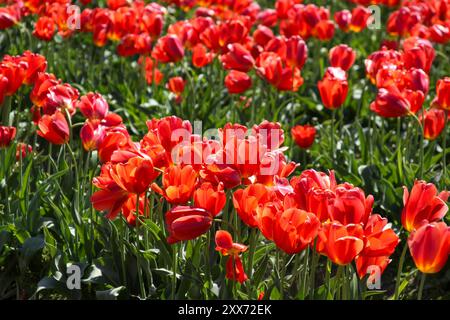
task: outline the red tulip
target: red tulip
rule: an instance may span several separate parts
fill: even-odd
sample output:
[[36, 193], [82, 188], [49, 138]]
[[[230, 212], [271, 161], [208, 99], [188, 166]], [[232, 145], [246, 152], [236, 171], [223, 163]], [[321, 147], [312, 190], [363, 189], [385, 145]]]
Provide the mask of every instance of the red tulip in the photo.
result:
[[336, 221], [334, 222], [329, 222], [324, 224], [319, 234], [317, 245], [318, 252], [325, 254], [331, 261], [339, 265], [346, 265], [350, 263], [361, 253], [364, 248], [363, 234], [363, 230], [360, 224], [353, 224], [343, 225]]
[[365, 226], [371, 214], [374, 200], [372, 194], [366, 197], [364, 191], [361, 189], [353, 186], [350, 184], [347, 183], [336, 186], [335, 193], [336, 196], [330, 205], [329, 212], [330, 216], [333, 221], [338, 221], [343, 224], [357, 224], [361, 223]]
[[39, 120], [38, 125], [39, 129], [36, 133], [51, 143], [58, 145], [64, 144], [68, 142], [70, 133], [68, 124], [66, 118], [61, 111], [57, 111], [51, 115], [45, 115]]
[[28, 145], [24, 143], [18, 143], [17, 145], [15, 158], [16, 156], [16, 161], [20, 161], [20, 159], [24, 159], [27, 155], [32, 153], [33, 149], [31, 145]]
[[446, 77], [438, 80], [436, 86], [436, 96], [432, 103], [435, 106], [442, 109], [450, 111], [450, 77]]
[[261, 203], [262, 205], [270, 200], [272, 194], [268, 190], [263, 184], [256, 184], [251, 184], [244, 189], [240, 189], [235, 191], [233, 195], [233, 204], [239, 216], [245, 224], [251, 227], [257, 227], [259, 222], [255, 219], [256, 213], [256, 209]]
[[300, 36], [294, 36], [289, 38], [286, 42], [286, 65], [291, 68], [297, 67], [297, 68], [301, 69], [304, 65], [307, 59], [308, 53], [308, 49], [306, 44]]
[[77, 105], [83, 115], [90, 120], [101, 119], [105, 118], [109, 110], [109, 106], [105, 99], [99, 94], [90, 92], [86, 95], [81, 97]]
[[351, 31], [355, 32], [359, 32], [363, 30], [367, 27], [369, 19], [372, 15], [371, 11], [367, 8], [362, 6], [358, 6], [352, 10], [352, 16], [349, 27]]
[[180, 97], [184, 90], [186, 81], [182, 78], [180, 77], [173, 77], [169, 79], [167, 86], [168, 89], [178, 97]]
[[188, 165], [183, 167], [177, 166], [171, 166], [166, 168], [162, 176], [162, 181], [163, 187], [162, 189], [155, 184], [152, 185], [152, 189], [161, 194], [162, 194], [167, 201], [172, 204], [186, 204], [191, 198], [195, 189], [197, 182], [197, 178], [198, 174], [196, 173], [191, 165]]
[[152, 58], [153, 58], [163, 63], [174, 62], [178, 62], [183, 58], [184, 54], [184, 50], [181, 42], [177, 36], [173, 35], [166, 35], [166, 36], [159, 38], [153, 50], [152, 54]]
[[16, 132], [16, 127], [0, 126], [0, 148], [5, 148], [9, 146], [14, 138], [15, 138]]
[[274, 39], [274, 34], [272, 30], [268, 27], [263, 25], [258, 25], [256, 30], [253, 33], [253, 38], [255, 42], [259, 45], [264, 47], [273, 37]]
[[356, 58], [356, 54], [351, 47], [348, 46], [344, 44], [342, 44], [332, 48], [329, 53], [329, 57], [330, 63], [332, 67], [338, 67], [344, 70], [345, 71], [349, 70], [354, 63]]
[[113, 165], [110, 171], [111, 176], [118, 186], [130, 193], [137, 194], [141, 194], [147, 191], [152, 181], [158, 176], [159, 172], [154, 169], [152, 160], [139, 157], [132, 157], [125, 163], [118, 163]]
[[340, 68], [329, 67], [326, 72], [323, 79], [318, 82], [318, 87], [321, 97], [324, 106], [330, 109], [336, 109], [341, 107], [344, 103], [346, 99], [348, 91], [348, 86], [347, 77], [345, 71]]
[[364, 230], [365, 237], [366, 243], [362, 255], [369, 257], [390, 256], [394, 251], [399, 242], [399, 238], [395, 232], [391, 228], [386, 218], [382, 218], [379, 214], [372, 214], [369, 218]]
[[228, 45], [228, 52], [220, 57], [224, 69], [229, 70], [233, 69], [239, 71], [246, 72], [250, 71], [254, 64], [254, 60], [251, 54], [245, 47], [237, 43]]
[[403, 201], [404, 207], [402, 213], [401, 219], [403, 226], [407, 231], [411, 232], [419, 227], [425, 219], [427, 222], [435, 222], [440, 220], [444, 217], [448, 210], [446, 202], [449, 196], [449, 192], [444, 191], [439, 194], [434, 184], [423, 181], [415, 181], [415, 182], [410, 194], [405, 186], [404, 188]]
[[443, 269], [447, 261], [450, 248], [450, 228], [443, 222], [435, 222], [433, 223], [425, 223], [417, 229], [411, 233], [408, 239], [408, 244], [411, 255], [418, 269], [424, 273], [436, 273]]
[[242, 262], [239, 256], [230, 256], [226, 264], [226, 278], [232, 280], [237, 281], [241, 283], [245, 282], [248, 278], [246, 274], [245, 273]]
[[243, 245], [238, 243], [234, 243], [231, 236], [227, 231], [220, 230], [216, 232], [215, 240], [216, 244], [216, 250], [220, 252], [225, 256], [229, 256], [228, 260], [226, 264], [226, 278], [231, 280], [238, 281], [242, 283], [248, 279], [243, 268], [241, 260], [239, 254], [246, 251], [247, 247]]
[[166, 222], [169, 232], [169, 236], [167, 240], [169, 244], [172, 244], [180, 241], [191, 240], [196, 238], [207, 232], [211, 226], [213, 220], [210, 213], [203, 209], [185, 206], [178, 206], [166, 213]]
[[195, 190], [193, 195], [195, 208], [196, 207], [204, 209], [209, 212], [213, 216], [217, 216], [221, 212], [224, 207], [226, 203], [226, 193], [225, 195], [223, 184], [221, 183], [215, 188], [211, 183], [207, 182], [203, 182], [200, 187]]
[[421, 116], [420, 118], [424, 125], [424, 135], [427, 140], [433, 140], [437, 138], [442, 132], [445, 126], [446, 118], [444, 110], [435, 109], [425, 110], [424, 116]]
[[249, 89], [252, 85], [252, 82], [251, 77], [244, 72], [233, 70], [232, 70], [226, 75], [225, 80], [225, 85], [228, 90], [229, 94], [239, 94], [244, 92]]
[[300, 148], [304, 148], [305, 149], [310, 148], [314, 142], [316, 131], [315, 127], [308, 125], [296, 125], [291, 129], [291, 133], [293, 138], [295, 142]]
[[[128, 197], [127, 201], [123, 204], [122, 209], [122, 213], [129, 225], [134, 226], [136, 225], [136, 212], [137, 202], [136, 204], [137, 197], [136, 195], [130, 194]], [[145, 198], [145, 194], [139, 196], [139, 204], [138, 211], [139, 217], [143, 217], [147, 215], [150, 212], [149, 203]]]
[[39, 73], [45, 72], [47, 66], [47, 62], [45, 57], [41, 55], [33, 53], [29, 51], [25, 51], [20, 58], [20, 60], [26, 62], [27, 66], [25, 70], [26, 74], [23, 83], [29, 85], [34, 84], [37, 79]]
[[192, 48], [192, 63], [195, 67], [200, 68], [201, 68], [211, 63], [214, 57], [213, 53], [208, 52], [205, 46], [201, 44], [198, 44]]
[[346, 32], [350, 30], [350, 23], [352, 19], [352, 13], [348, 10], [341, 10], [343, 11], [339, 11], [335, 12], [334, 17], [334, 19], [337, 24], [342, 31]]
[[369, 277], [377, 271], [374, 267], [379, 268], [380, 274], [381, 275], [391, 261], [388, 256], [378, 256], [372, 257], [360, 255], [355, 259], [357, 271], [360, 280], [370, 273]]
[[435, 50], [432, 44], [427, 40], [414, 37], [410, 37], [403, 42], [403, 59], [406, 68], [415, 68], [422, 69], [428, 73], [435, 57]]
[[297, 208], [288, 208], [285, 210], [282, 205], [277, 202], [270, 202], [262, 206], [260, 205], [257, 209], [256, 219], [258, 223], [258, 227], [266, 238], [273, 241], [280, 249], [289, 254], [294, 254], [300, 252], [313, 242], [319, 232], [320, 222], [317, 217], [313, 214]]
[[40, 39], [44, 41], [50, 41], [52, 40], [56, 30], [56, 25], [53, 19], [47, 16], [40, 16], [35, 25], [35, 28], [33, 32], [33, 35]]
[[0, 7], [0, 30], [3, 30], [8, 29], [15, 25], [18, 21], [20, 17], [19, 18], [18, 14], [13, 6], [8, 6], [6, 7]]
[[376, 100], [370, 104], [370, 109], [383, 117], [400, 117], [415, 113], [421, 108], [424, 100], [424, 95], [422, 91], [413, 91], [408, 89], [400, 92], [398, 88], [394, 86], [389, 86], [391, 87], [379, 89]]
[[327, 41], [332, 39], [334, 35], [335, 30], [335, 26], [333, 21], [329, 20], [322, 20], [318, 23], [317, 23], [313, 30], [313, 35], [319, 39], [323, 41]]

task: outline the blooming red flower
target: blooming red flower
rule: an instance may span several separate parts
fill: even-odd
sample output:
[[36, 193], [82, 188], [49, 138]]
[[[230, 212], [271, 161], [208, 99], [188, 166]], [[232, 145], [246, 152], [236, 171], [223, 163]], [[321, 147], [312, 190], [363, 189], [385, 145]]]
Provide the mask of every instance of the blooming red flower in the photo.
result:
[[427, 222], [435, 222], [440, 220], [444, 217], [448, 210], [448, 206], [445, 202], [449, 198], [450, 192], [444, 191], [438, 194], [437, 188], [434, 184], [423, 181], [415, 181], [415, 182], [410, 194], [405, 186], [404, 188], [403, 201], [404, 207], [402, 213], [401, 219], [403, 226], [407, 231], [411, 232], [419, 227], [425, 219]]
[[0, 126], [0, 148], [5, 148], [9, 146], [14, 138], [15, 138], [16, 132], [16, 127]]
[[51, 41], [56, 31], [56, 25], [53, 19], [47, 16], [42, 16], [37, 20], [33, 34], [33, 35], [40, 39], [44, 41]]
[[51, 143], [59, 145], [67, 143], [69, 140], [70, 135], [69, 128], [66, 118], [61, 111], [56, 111], [54, 114], [50, 115], [47, 114], [43, 116], [40, 119], [38, 123], [39, 131], [38, 129], [37, 134], [45, 139]]
[[317, 246], [317, 251], [325, 255], [333, 262], [339, 265], [346, 265], [350, 263], [361, 253], [364, 248], [364, 233], [361, 224], [353, 224], [343, 225], [336, 221], [332, 222], [328, 222], [323, 225], [318, 237]]
[[372, 14], [370, 10], [367, 8], [362, 6], [358, 6], [352, 10], [352, 15], [349, 27], [351, 31], [355, 32], [359, 32], [366, 28], [368, 24], [370, 18]]
[[300, 69], [304, 66], [308, 55], [308, 49], [306, 44], [304, 40], [299, 36], [291, 36], [286, 42], [286, 65], [291, 68], [296, 67]]
[[443, 222], [435, 222], [431, 223], [425, 223], [411, 233], [408, 239], [408, 244], [411, 255], [418, 269], [424, 273], [438, 273], [445, 265], [448, 258], [450, 246], [450, 228]]
[[311, 147], [314, 142], [316, 131], [315, 127], [308, 125], [296, 125], [291, 129], [291, 133], [294, 140], [297, 145], [301, 148], [302, 148], [306, 149]]
[[240, 189], [235, 191], [233, 195], [233, 204], [239, 216], [245, 224], [251, 227], [257, 227], [258, 223], [255, 217], [257, 207], [264, 204], [270, 200], [272, 195], [268, 190], [265, 185], [257, 183], [258, 184], [251, 184], [244, 189]]
[[229, 94], [239, 94], [244, 92], [249, 89], [252, 85], [252, 80], [250, 76], [244, 72], [233, 70], [232, 70], [226, 75], [225, 80], [225, 85], [228, 90]]
[[194, 203], [195, 207], [201, 208], [206, 210], [211, 213], [212, 216], [216, 216], [221, 212], [224, 207], [226, 203], [226, 194], [225, 194], [223, 185], [221, 182], [216, 188], [209, 182], [203, 182], [194, 192]]
[[115, 164], [111, 167], [110, 174], [115, 183], [120, 187], [127, 192], [135, 194], [141, 194], [147, 191], [152, 181], [158, 176], [159, 172], [154, 169], [152, 160], [139, 157], [132, 157], [125, 163], [119, 163]]
[[105, 99], [99, 94], [90, 92], [86, 95], [81, 97], [79, 103], [78, 101], [77, 107], [85, 117], [91, 120], [101, 119], [105, 118], [109, 110], [109, 106]]
[[26, 62], [27, 66], [25, 76], [23, 83], [29, 85], [34, 84], [38, 76], [38, 74], [45, 71], [47, 67], [47, 62], [45, 57], [41, 55], [33, 53], [29, 51], [25, 51], [20, 58], [20, 60]]
[[154, 48], [153, 47], [152, 58], [153, 58], [163, 63], [173, 62], [177, 62], [181, 60], [184, 56], [184, 50], [181, 42], [177, 36], [173, 35], [166, 35], [166, 36], [159, 38]]
[[367, 257], [371, 257], [390, 256], [394, 251], [399, 242], [399, 238], [392, 228], [388, 224], [387, 218], [382, 218], [379, 214], [374, 214], [369, 217], [368, 221], [365, 225], [364, 231], [365, 237], [365, 248], [361, 254]]
[[437, 109], [431, 109], [425, 111], [424, 115], [419, 118], [423, 121], [424, 129], [424, 135], [427, 140], [433, 140], [437, 138], [442, 132], [445, 126], [446, 120], [445, 111]]
[[345, 101], [347, 96], [348, 91], [348, 87], [347, 76], [344, 70], [340, 68], [329, 67], [326, 72], [322, 80], [318, 81], [318, 87], [321, 98], [324, 106], [330, 109], [336, 109], [341, 107]]
[[183, 167], [177, 166], [170, 166], [165, 169], [162, 176], [162, 180], [163, 188], [161, 189], [158, 185], [154, 184], [152, 185], [152, 189], [159, 193], [163, 195], [168, 202], [172, 204], [186, 204], [191, 198], [193, 194], [195, 188], [197, 184], [197, 178], [198, 174], [196, 173], [191, 165], [187, 165]]
[[182, 79], [184, 78], [178, 77], [174, 77], [170, 78], [167, 84], [167, 88], [170, 89], [168, 90], [175, 94], [177, 98], [177, 102], [181, 102], [181, 94], [184, 92], [186, 81]]
[[217, 230], [215, 238], [216, 246], [216, 250], [220, 252], [223, 256], [229, 256], [228, 260], [226, 264], [226, 278], [231, 280], [238, 281], [241, 283], [245, 282], [248, 278], [243, 268], [242, 262], [240, 258], [239, 254], [247, 250], [246, 246], [238, 243], [234, 243], [231, 235], [227, 231]]
[[212, 224], [213, 219], [210, 213], [204, 209], [185, 206], [177, 206], [166, 213], [166, 222], [169, 232], [168, 243], [171, 244], [181, 241], [195, 239], [208, 231]]
[[195, 67], [200, 68], [201, 68], [211, 63], [215, 54], [208, 52], [205, 46], [201, 44], [198, 44], [192, 48], [192, 63]]
[[341, 10], [343, 11], [339, 11], [335, 12], [334, 17], [334, 19], [337, 24], [342, 31], [346, 32], [350, 30], [350, 23], [352, 19], [352, 13], [348, 10]]
[[356, 54], [354, 50], [350, 47], [344, 44], [342, 44], [332, 48], [329, 53], [329, 57], [330, 63], [332, 67], [338, 67], [344, 70], [345, 71], [349, 70], [354, 63], [356, 58]]
[[242, 45], [238, 43], [234, 43], [227, 46], [228, 52], [220, 57], [223, 67], [228, 70], [236, 70], [246, 72], [250, 71], [253, 66], [255, 62], [250, 52]]
[[313, 214], [297, 208], [284, 208], [279, 201], [266, 203], [264, 206], [260, 205], [257, 209], [256, 219], [258, 223], [258, 227], [266, 238], [273, 241], [282, 250], [289, 254], [299, 253], [314, 241], [319, 231], [320, 223], [319, 219]]
[[360, 255], [355, 259], [356, 264], [357, 272], [360, 279], [364, 278], [366, 275], [370, 273], [369, 277], [376, 274], [378, 267], [381, 275], [392, 260], [387, 256], [377, 256], [373, 257]]
[[415, 91], [407, 89], [402, 92], [395, 86], [389, 86], [391, 87], [379, 89], [376, 100], [370, 104], [370, 109], [383, 117], [400, 117], [408, 115], [411, 113], [416, 113], [422, 106], [424, 99], [424, 94], [421, 90]]
[[436, 96], [432, 103], [435, 106], [442, 109], [450, 111], [450, 77], [446, 77], [438, 80], [436, 86]]

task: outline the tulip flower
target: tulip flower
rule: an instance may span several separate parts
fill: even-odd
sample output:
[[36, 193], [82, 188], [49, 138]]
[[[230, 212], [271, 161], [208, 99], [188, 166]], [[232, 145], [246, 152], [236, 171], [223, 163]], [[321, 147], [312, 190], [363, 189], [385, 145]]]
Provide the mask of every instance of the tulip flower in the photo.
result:
[[376, 257], [385, 256], [389, 257], [394, 251], [399, 242], [399, 238], [395, 232], [391, 228], [386, 218], [382, 218], [379, 214], [374, 214], [369, 217], [367, 224], [365, 226], [364, 231], [366, 243], [362, 255], [369, 257]]
[[364, 191], [347, 183], [337, 186], [335, 190], [335, 197], [329, 207], [329, 213], [332, 220], [337, 221], [345, 225], [348, 224], [357, 224], [361, 223], [365, 225], [371, 215], [374, 199], [372, 195], [365, 197]]
[[306, 44], [304, 40], [299, 36], [294, 36], [289, 38], [286, 42], [286, 63], [288, 67], [292, 68], [296, 67], [300, 69], [303, 67], [307, 59], [308, 53], [308, 49]]
[[364, 232], [360, 224], [353, 224], [343, 225], [336, 221], [326, 223], [323, 225], [318, 237], [317, 246], [317, 251], [325, 255], [333, 262], [339, 265], [346, 265], [350, 263], [361, 253], [364, 248], [363, 236]]
[[52, 40], [56, 30], [56, 26], [54, 20], [51, 18], [47, 16], [42, 16], [37, 20], [33, 34], [34, 36], [44, 41], [50, 41]]
[[14, 138], [15, 138], [16, 132], [16, 127], [0, 126], [0, 148], [5, 148], [9, 146]]
[[178, 97], [179, 96], [183, 93], [185, 86], [186, 81], [182, 78], [180, 77], [173, 77], [169, 79], [167, 86], [168, 89]]
[[250, 71], [254, 64], [254, 60], [250, 52], [243, 46], [240, 44], [237, 43], [228, 45], [228, 51], [226, 54], [222, 55], [220, 59], [225, 70], [235, 70], [239, 71], [246, 72]]
[[233, 195], [233, 204], [239, 216], [245, 224], [251, 227], [257, 227], [258, 223], [255, 218], [256, 214], [256, 210], [260, 204], [264, 204], [270, 200], [271, 194], [266, 187], [262, 184], [251, 184], [244, 189], [240, 189], [235, 191]]
[[192, 65], [198, 68], [201, 68], [211, 63], [215, 54], [208, 52], [205, 46], [201, 44], [197, 44], [192, 50]]
[[379, 271], [379, 277], [384, 272], [388, 265], [392, 260], [387, 256], [377, 256], [373, 257], [360, 255], [355, 259], [356, 264], [357, 272], [360, 279], [363, 279], [367, 275], [371, 276], [375, 276], [375, 272]]
[[272, 30], [268, 27], [263, 25], [258, 25], [256, 29], [253, 33], [253, 38], [255, 42], [259, 45], [264, 47], [273, 37], [274, 39], [274, 34]]
[[391, 86], [388, 88], [383, 88], [379, 89], [376, 100], [370, 104], [370, 109], [375, 112], [380, 116], [389, 118], [406, 116], [412, 113], [416, 113], [421, 108], [424, 101], [424, 93], [421, 91], [404, 90], [402, 93], [396, 86]]
[[214, 217], [220, 213], [224, 207], [226, 203], [226, 196], [222, 182], [215, 188], [210, 182], [203, 182], [198, 189], [195, 190], [193, 195], [194, 201], [194, 206], [200, 208], [204, 209], [210, 213]]
[[24, 159], [27, 155], [32, 153], [33, 149], [31, 145], [28, 145], [24, 143], [18, 143], [17, 145], [15, 158], [16, 156], [16, 161], [20, 161], [20, 159]]
[[200, 236], [208, 231], [212, 224], [213, 219], [210, 213], [204, 209], [185, 206], [178, 206], [171, 209], [170, 211], [166, 213], [166, 222], [169, 232], [169, 236], [167, 240], [170, 245], [180, 241], [191, 240]]
[[226, 75], [225, 80], [225, 85], [228, 90], [229, 94], [239, 94], [244, 92], [250, 88], [252, 84], [252, 82], [251, 77], [244, 72], [233, 70], [232, 70]]
[[430, 274], [431, 273], [436, 273], [443, 269], [447, 261], [450, 247], [450, 228], [443, 222], [435, 222], [431, 223], [425, 223], [411, 233], [408, 239], [408, 245], [412, 256], [416, 266], [422, 273]]
[[190, 200], [192, 196], [197, 183], [197, 178], [198, 174], [196, 173], [191, 165], [187, 165], [183, 167], [177, 166], [171, 166], [166, 168], [162, 176], [162, 180], [163, 188], [161, 189], [158, 185], [154, 184], [152, 185], [152, 189], [157, 192], [163, 195], [167, 202], [174, 204], [186, 204]]
[[352, 19], [352, 13], [348, 10], [341, 10], [343, 11], [339, 11], [335, 12], [334, 17], [334, 19], [337, 24], [342, 31], [347, 32], [350, 30], [350, 23]]
[[436, 96], [432, 103], [435, 106], [441, 109], [449, 111], [450, 109], [450, 77], [446, 77], [438, 80], [436, 86]]
[[311, 147], [314, 142], [316, 131], [315, 127], [308, 125], [296, 125], [291, 129], [291, 133], [293, 138], [295, 142], [300, 148], [307, 149]]
[[450, 193], [446, 191], [442, 191], [439, 195], [435, 185], [431, 183], [427, 183], [424, 181], [415, 181], [414, 185], [409, 194], [407, 187], [404, 187], [403, 201], [404, 207], [402, 212], [401, 219], [403, 226], [407, 231], [411, 232], [419, 227], [423, 222], [425, 220], [429, 222], [436, 222], [442, 219], [448, 211], [448, 207], [446, 203]]
[[25, 70], [25, 77], [23, 81], [24, 84], [30, 85], [34, 84], [37, 78], [39, 73], [45, 72], [47, 65], [47, 61], [45, 57], [41, 55], [33, 53], [29, 51], [25, 51], [20, 58], [20, 60], [26, 62], [27, 66]]
[[423, 121], [424, 131], [424, 135], [427, 140], [435, 140], [441, 134], [444, 129], [446, 120], [445, 111], [437, 109], [431, 109], [425, 111], [424, 115], [420, 117], [420, 120]]
[[134, 194], [141, 194], [147, 191], [152, 181], [158, 176], [159, 172], [154, 169], [152, 160], [139, 157], [134, 157], [129, 159], [126, 163], [118, 163], [113, 165], [110, 171], [112, 179], [116, 182], [119, 187], [128, 192]]
[[184, 55], [184, 50], [181, 42], [177, 36], [173, 35], [166, 35], [166, 36], [159, 38], [154, 48], [153, 47], [152, 58], [163, 63], [176, 62], [180, 61]]
[[58, 145], [64, 144], [68, 142], [70, 133], [68, 124], [66, 118], [61, 111], [57, 111], [51, 115], [45, 115], [39, 120], [38, 125], [39, 131], [38, 129], [37, 134], [45, 139], [51, 143]]
[[372, 14], [370, 10], [367, 8], [362, 6], [358, 6], [352, 10], [352, 15], [349, 27], [351, 31], [356, 32], [360, 32], [366, 28], [368, 24], [370, 18]]
[[216, 250], [225, 256], [229, 256], [226, 265], [226, 278], [231, 280], [238, 281], [241, 283], [245, 282], [248, 279], [243, 268], [242, 262], [240, 258], [239, 254], [247, 250], [247, 246], [238, 243], [234, 243], [231, 235], [227, 231], [219, 230], [215, 234]]
[[77, 103], [77, 107], [85, 117], [91, 120], [100, 119], [105, 118], [109, 110], [109, 106], [105, 99], [99, 94], [90, 92], [86, 95], [81, 97], [79, 102]]
[[326, 72], [322, 80], [318, 82], [318, 86], [319, 92], [321, 96], [322, 101], [325, 107], [331, 109], [336, 109], [341, 107], [345, 101], [347, 96], [348, 90], [348, 86], [347, 77], [345, 71], [340, 68], [329, 67]]
[[317, 217], [313, 214], [297, 208], [288, 208], [285, 210], [281, 204], [277, 202], [268, 202], [264, 206], [260, 205], [257, 209], [256, 219], [258, 223], [258, 227], [266, 238], [273, 241], [280, 249], [289, 254], [294, 254], [300, 252], [313, 242], [319, 232], [320, 222]]
[[348, 46], [344, 44], [342, 44], [332, 48], [329, 53], [329, 57], [330, 63], [332, 67], [338, 67], [344, 70], [344, 71], [348, 71], [354, 63], [356, 58], [356, 54], [351, 47]]

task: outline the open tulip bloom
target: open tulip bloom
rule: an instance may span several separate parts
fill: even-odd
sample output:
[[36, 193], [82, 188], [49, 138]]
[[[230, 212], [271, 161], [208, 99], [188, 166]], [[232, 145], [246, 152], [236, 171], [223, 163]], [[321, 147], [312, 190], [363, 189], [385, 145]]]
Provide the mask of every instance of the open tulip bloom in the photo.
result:
[[449, 137], [450, 101], [450, 0], [351, 0], [347, 1], [255, 0], [76, 1], [0, 0], [0, 299], [60, 299], [337, 300], [448, 299], [450, 236], [448, 201], [450, 194], [450, 148]]

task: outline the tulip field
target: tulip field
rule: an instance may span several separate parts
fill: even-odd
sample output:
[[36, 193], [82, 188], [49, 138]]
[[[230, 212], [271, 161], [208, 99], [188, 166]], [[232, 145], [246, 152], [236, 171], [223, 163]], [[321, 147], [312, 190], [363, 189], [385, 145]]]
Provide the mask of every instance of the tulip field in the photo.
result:
[[450, 191], [450, 0], [116, 0], [0, 0], [0, 300], [422, 300], [450, 300], [450, 217], [448, 202]]

